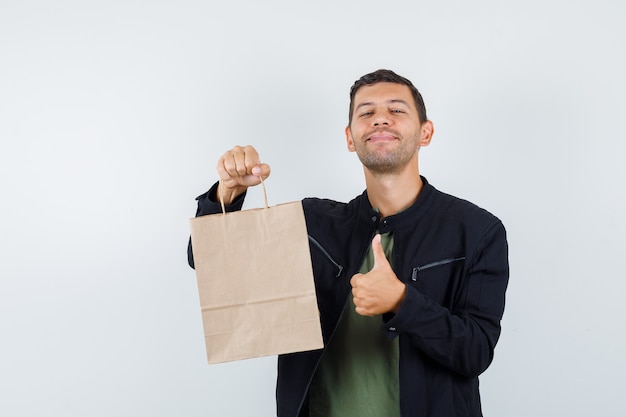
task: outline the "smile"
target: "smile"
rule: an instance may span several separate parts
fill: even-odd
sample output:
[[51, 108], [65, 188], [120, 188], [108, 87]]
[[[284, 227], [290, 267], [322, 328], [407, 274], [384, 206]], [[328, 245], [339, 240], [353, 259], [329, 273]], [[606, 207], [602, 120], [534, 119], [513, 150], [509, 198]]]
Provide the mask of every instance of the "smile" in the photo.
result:
[[376, 142], [385, 142], [394, 141], [396, 140], [396, 136], [390, 133], [384, 132], [380, 132], [372, 135], [367, 139], [367, 141]]

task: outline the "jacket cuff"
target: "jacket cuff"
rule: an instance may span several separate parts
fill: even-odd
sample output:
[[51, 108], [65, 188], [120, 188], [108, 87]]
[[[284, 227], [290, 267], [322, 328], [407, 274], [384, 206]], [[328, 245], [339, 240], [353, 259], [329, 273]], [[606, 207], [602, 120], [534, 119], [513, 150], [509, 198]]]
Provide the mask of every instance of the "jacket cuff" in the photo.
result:
[[[207, 192], [195, 198], [197, 199], [198, 205], [196, 216], [219, 213], [222, 212], [222, 208], [217, 197], [217, 189], [220, 182], [216, 182]], [[247, 193], [247, 191], [236, 197], [234, 201], [230, 204], [225, 206], [225, 212], [231, 212], [241, 210]]]
[[421, 296], [415, 288], [407, 284], [405, 298], [400, 306], [397, 313], [387, 313], [383, 315], [383, 322], [381, 329], [387, 336], [390, 340], [405, 332], [412, 322], [411, 317], [412, 319], [411, 312], [415, 311], [415, 305], [418, 303]]

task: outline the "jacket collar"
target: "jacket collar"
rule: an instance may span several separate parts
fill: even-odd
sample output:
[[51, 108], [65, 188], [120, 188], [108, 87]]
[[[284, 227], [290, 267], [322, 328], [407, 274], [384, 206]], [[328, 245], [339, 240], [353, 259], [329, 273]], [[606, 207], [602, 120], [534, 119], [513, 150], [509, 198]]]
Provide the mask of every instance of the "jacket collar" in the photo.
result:
[[426, 178], [422, 176], [423, 186], [415, 202], [409, 207], [401, 212], [391, 216], [388, 216], [382, 219], [380, 215], [370, 204], [367, 194], [367, 190], [364, 191], [360, 197], [360, 206], [359, 208], [361, 220], [370, 224], [375, 223], [379, 233], [385, 233], [407, 224], [416, 222], [425, 214], [432, 203], [433, 197], [435, 193], [435, 188], [429, 184]]

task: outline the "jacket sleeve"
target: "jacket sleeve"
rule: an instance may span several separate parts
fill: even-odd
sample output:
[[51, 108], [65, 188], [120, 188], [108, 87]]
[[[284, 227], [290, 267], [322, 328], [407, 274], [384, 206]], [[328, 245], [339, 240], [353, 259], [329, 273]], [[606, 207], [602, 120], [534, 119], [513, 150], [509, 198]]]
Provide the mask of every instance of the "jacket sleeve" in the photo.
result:
[[508, 261], [508, 249], [505, 229], [499, 219], [484, 233], [473, 251], [464, 275], [458, 305], [451, 311], [424, 295], [411, 285], [407, 285], [406, 297], [397, 314], [385, 318], [383, 330], [391, 338], [403, 334], [409, 337], [413, 346], [439, 364], [463, 376], [474, 377], [486, 370], [493, 358], [494, 349], [500, 334], [500, 322], [504, 311], [505, 297], [509, 274]]
[[[216, 195], [218, 184], [217, 181], [207, 192], [197, 197], [196, 198], [197, 204], [196, 217], [212, 214], [221, 213], [222, 209], [221, 205], [217, 199]], [[241, 210], [245, 199], [246, 191], [240, 195], [229, 205], [225, 206], [225, 211], [229, 212]], [[189, 267], [195, 268], [193, 256], [191, 237], [190, 236], [187, 249]]]

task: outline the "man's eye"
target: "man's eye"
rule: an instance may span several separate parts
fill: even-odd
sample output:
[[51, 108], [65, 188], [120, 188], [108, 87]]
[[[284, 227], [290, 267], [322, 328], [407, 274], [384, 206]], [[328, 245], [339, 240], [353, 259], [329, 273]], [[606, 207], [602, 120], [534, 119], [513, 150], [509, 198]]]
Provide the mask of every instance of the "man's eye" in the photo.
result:
[[364, 112], [363, 111], [360, 115], [360, 117], [366, 117], [372, 114], [374, 112], [368, 111]]
[[392, 109], [391, 112], [394, 113], [404, 113], [404, 111], [400, 109]]

